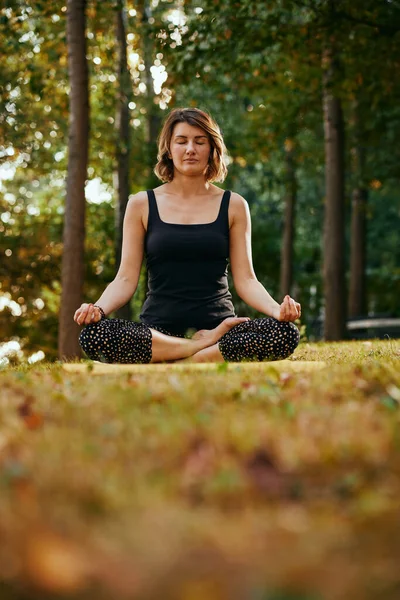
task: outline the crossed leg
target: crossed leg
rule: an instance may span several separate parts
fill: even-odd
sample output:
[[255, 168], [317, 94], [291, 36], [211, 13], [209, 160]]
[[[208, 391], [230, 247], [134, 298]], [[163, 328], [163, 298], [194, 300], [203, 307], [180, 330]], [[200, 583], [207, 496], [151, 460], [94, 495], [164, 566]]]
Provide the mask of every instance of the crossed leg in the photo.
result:
[[[213, 348], [217, 347], [217, 341], [227, 333], [232, 328], [249, 319], [245, 317], [233, 317], [225, 319], [220, 325], [211, 330], [200, 330], [190, 339], [181, 338], [164, 334], [150, 327], [152, 338], [152, 354], [151, 363], [167, 361], [179, 362], [181, 360], [188, 360], [195, 355], [201, 358], [202, 356], [212, 357], [207, 351]], [[221, 354], [221, 360], [224, 360]], [[203, 352], [207, 354], [200, 354]]]
[[[300, 335], [296, 326], [290, 322], [280, 322], [272, 318], [259, 318], [238, 324], [232, 328], [216, 343], [199, 351], [185, 359], [176, 362], [220, 362], [229, 361], [233, 362], [274, 360], [285, 359], [293, 353], [299, 342]], [[205, 331], [203, 330], [196, 333], [192, 339], [204, 335]]]
[[247, 317], [232, 317], [226, 319], [215, 328], [211, 330], [203, 330], [199, 332], [191, 339], [166, 334], [144, 324], [120, 319], [103, 319], [95, 323], [89, 324], [80, 332], [79, 342], [86, 355], [93, 360], [110, 363], [136, 363], [140, 364], [147, 363], [167, 362], [187, 358], [213, 345], [233, 327], [247, 320]]
[[196, 362], [229, 362], [275, 360], [286, 358], [293, 353], [299, 341], [299, 331], [292, 322], [280, 322], [272, 318], [263, 318], [251, 320], [245, 317], [232, 317], [225, 320], [213, 330], [198, 330], [191, 339], [168, 335], [142, 324], [116, 319], [104, 319], [96, 323], [87, 325], [81, 333], [79, 340], [82, 348], [90, 359], [104, 362], [117, 363], [181, 362], [185, 361]]

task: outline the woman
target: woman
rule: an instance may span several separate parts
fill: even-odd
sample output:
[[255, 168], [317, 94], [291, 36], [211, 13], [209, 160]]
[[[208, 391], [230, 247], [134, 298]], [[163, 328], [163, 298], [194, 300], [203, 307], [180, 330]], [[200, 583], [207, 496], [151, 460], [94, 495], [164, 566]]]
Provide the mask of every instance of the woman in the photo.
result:
[[[274, 360], [288, 357], [298, 345], [299, 331], [292, 322], [301, 316], [301, 305], [288, 296], [279, 305], [257, 279], [253, 269], [251, 253], [251, 225], [248, 204], [239, 194], [222, 190], [211, 183], [224, 181], [227, 173], [225, 145], [218, 126], [207, 113], [195, 108], [174, 109], [166, 119], [158, 141], [158, 161], [154, 172], [165, 183], [154, 189], [138, 193], [130, 197], [124, 218], [122, 256], [118, 273], [95, 304], [85, 303], [75, 312], [74, 321], [85, 326], [80, 335], [80, 344], [87, 355], [94, 360], [122, 363], [152, 363], [166, 361], [214, 362], [252, 360]], [[106, 315], [126, 304], [136, 290], [144, 253], [147, 261], [149, 290], [140, 315], [140, 323], [117, 319], [107, 319]], [[252, 320], [235, 315], [227, 280], [228, 258], [237, 294], [248, 304], [269, 317]]]

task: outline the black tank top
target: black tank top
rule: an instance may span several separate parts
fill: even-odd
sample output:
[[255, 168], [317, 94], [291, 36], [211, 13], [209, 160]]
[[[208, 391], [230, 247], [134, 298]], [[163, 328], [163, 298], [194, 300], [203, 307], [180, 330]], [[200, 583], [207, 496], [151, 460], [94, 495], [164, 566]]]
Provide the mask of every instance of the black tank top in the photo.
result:
[[160, 219], [156, 199], [153, 190], [147, 190], [149, 205], [148, 225], [144, 243], [148, 277], [148, 291], [140, 316], [141, 323], [162, 327], [172, 333], [179, 334], [185, 333], [189, 329], [212, 329], [228, 317], [235, 316], [234, 307], [228, 285], [229, 233], [228, 208], [231, 194], [228, 190], [224, 192], [218, 216], [214, 222], [205, 224], [182, 224], [166, 223]]

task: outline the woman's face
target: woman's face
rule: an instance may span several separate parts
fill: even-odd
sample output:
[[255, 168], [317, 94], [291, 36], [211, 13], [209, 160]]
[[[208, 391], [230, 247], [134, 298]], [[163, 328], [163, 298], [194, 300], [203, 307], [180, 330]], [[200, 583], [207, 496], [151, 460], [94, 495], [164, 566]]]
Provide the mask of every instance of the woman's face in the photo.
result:
[[186, 175], [205, 175], [207, 170], [211, 147], [207, 134], [203, 129], [185, 122], [176, 124], [173, 130], [170, 145], [170, 151], [174, 166], [174, 170]]

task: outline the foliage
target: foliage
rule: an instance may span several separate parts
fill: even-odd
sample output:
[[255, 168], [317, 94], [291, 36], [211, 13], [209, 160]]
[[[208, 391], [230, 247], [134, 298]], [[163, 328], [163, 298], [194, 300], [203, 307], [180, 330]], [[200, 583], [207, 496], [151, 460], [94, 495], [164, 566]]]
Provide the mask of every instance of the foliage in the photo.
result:
[[[45, 185], [44, 192], [33, 188], [35, 195], [35, 203], [25, 204], [21, 202], [12, 204], [8, 201], [0, 206], [4, 210], [3, 215], [7, 214], [8, 222], [2, 227], [6, 261], [0, 263], [1, 289], [10, 303], [0, 313], [0, 328], [5, 339], [19, 339], [24, 353], [30, 353], [42, 350], [48, 359], [56, 359], [55, 342], [57, 335], [60, 286], [62, 213], [59, 202], [55, 197], [61, 191]], [[86, 292], [90, 298], [99, 294], [113, 277], [113, 211], [109, 203], [88, 205], [87, 225], [86, 268], [85, 278], [86, 284]], [[17, 310], [13, 302], [21, 308]]]
[[[347, 131], [346, 180], [347, 199], [357, 181], [351, 161], [355, 137], [353, 106], [357, 100], [363, 125], [361, 138], [366, 157], [365, 183], [370, 191], [368, 214], [368, 312], [400, 316], [397, 230], [400, 223], [398, 181], [400, 119], [398, 70], [400, 51], [399, 2], [298, 0], [267, 3], [256, 0], [234, 1], [188, 0], [181, 2], [128, 3], [127, 25], [133, 97], [131, 108], [132, 141], [131, 192], [158, 185], [149, 166], [155, 163], [155, 148], [148, 145], [150, 118], [162, 119], [166, 106], [198, 106], [210, 111], [220, 125], [232, 160], [224, 187], [239, 192], [249, 201], [253, 222], [253, 259], [257, 277], [275, 297], [278, 289], [285, 180], [284, 156], [287, 146], [294, 147], [298, 188], [293, 293], [302, 304], [307, 327], [311, 328], [323, 311], [321, 236], [324, 201], [324, 156], [321, 99], [321, 50], [327, 33], [335, 35], [340, 48], [340, 79], [334, 83], [344, 105]], [[21, 317], [6, 308], [0, 312], [2, 339], [20, 338], [26, 356], [42, 348], [49, 359], [55, 358], [60, 265], [68, 119], [67, 53], [65, 35], [66, 12], [62, 4], [34, 0], [28, 3], [7, 1], [0, 13], [0, 50], [3, 57], [0, 67], [0, 161], [16, 171], [13, 179], [3, 181], [0, 188], [0, 257], [1, 293], [21, 306]], [[117, 2], [88, 3], [88, 57], [90, 73], [91, 123], [89, 179], [99, 178], [112, 190], [115, 161], [116, 48], [114, 25]], [[113, 208], [114, 193], [110, 204], [88, 205], [85, 300], [95, 300], [113, 276]], [[150, 59], [158, 69], [164, 67], [169, 75], [159, 94], [147, 94], [148, 79], [144, 62], [144, 40], [150, 42]], [[145, 291], [144, 272], [132, 303], [136, 320]], [[232, 290], [239, 314], [257, 315], [242, 303]], [[46, 303], [40, 310], [35, 304], [39, 297]]]

